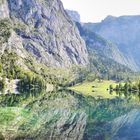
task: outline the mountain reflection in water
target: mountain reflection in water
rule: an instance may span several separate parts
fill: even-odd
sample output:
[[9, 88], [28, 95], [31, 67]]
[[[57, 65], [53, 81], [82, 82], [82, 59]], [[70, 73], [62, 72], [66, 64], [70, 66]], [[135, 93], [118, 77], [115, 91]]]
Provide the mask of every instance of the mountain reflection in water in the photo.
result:
[[33, 91], [31, 92], [22, 93], [19, 95], [1, 95], [0, 98], [0, 139], [13, 140], [66, 140], [109, 140], [136, 140], [140, 139], [140, 119], [139, 98], [139, 94], [137, 95], [127, 94], [127, 96], [121, 92], [120, 96], [113, 99], [107, 99], [95, 98], [90, 96], [86, 96], [70, 91], [59, 91], [47, 93], [44, 91]]

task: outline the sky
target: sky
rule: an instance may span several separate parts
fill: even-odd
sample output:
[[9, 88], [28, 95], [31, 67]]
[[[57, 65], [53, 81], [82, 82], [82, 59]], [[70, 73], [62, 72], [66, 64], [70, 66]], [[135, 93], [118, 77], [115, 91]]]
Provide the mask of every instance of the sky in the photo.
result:
[[99, 22], [105, 18], [106, 16], [110, 15], [115, 16], [130, 15], [140, 15], [140, 0], [61, 0], [63, 3], [65, 9], [74, 10], [78, 11], [81, 17], [81, 21], [84, 22]]

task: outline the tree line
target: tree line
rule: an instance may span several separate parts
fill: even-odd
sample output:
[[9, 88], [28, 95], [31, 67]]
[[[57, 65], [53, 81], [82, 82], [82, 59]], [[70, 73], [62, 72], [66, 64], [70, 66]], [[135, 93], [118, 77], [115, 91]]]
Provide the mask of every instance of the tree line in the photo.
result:
[[136, 82], [126, 82], [123, 84], [120, 83], [114, 87], [112, 86], [114, 85], [110, 85], [109, 88], [110, 91], [123, 92], [140, 92], [140, 81]]

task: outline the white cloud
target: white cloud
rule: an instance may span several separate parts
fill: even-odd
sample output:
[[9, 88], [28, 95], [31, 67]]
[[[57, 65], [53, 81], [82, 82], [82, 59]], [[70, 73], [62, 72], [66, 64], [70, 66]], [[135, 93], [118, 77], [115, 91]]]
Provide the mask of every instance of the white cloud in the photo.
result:
[[66, 9], [75, 10], [79, 12], [81, 16], [81, 21], [85, 22], [89, 22], [89, 21], [93, 22], [97, 22], [102, 20], [103, 19], [108, 15], [118, 16], [125, 15], [140, 15], [140, 0], [62, 0], [63, 4]]

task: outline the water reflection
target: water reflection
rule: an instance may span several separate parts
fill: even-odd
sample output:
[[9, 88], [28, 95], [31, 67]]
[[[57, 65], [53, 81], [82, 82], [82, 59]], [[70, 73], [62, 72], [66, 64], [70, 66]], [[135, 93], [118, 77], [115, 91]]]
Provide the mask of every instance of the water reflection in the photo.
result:
[[140, 132], [139, 134], [140, 130], [140, 109], [133, 109], [133, 110], [126, 114], [113, 120], [110, 124], [111, 128], [110, 132], [110, 136], [109, 136], [111, 140], [139, 140], [140, 138]]
[[[62, 140], [66, 139], [71, 140], [104, 140], [108, 139], [115, 140], [113, 139], [120, 140], [129, 136], [128, 134], [131, 129], [127, 129], [130, 122], [133, 129], [135, 126], [135, 135], [138, 136], [136, 133], [140, 126], [136, 125], [139, 121], [140, 117], [139, 113], [134, 113], [134, 111], [139, 112], [139, 94], [117, 93], [120, 96], [113, 99], [107, 99], [95, 98], [91, 96], [84, 96], [71, 91], [65, 91], [47, 92], [43, 90], [33, 90], [29, 91], [25, 91], [20, 93], [20, 95], [0, 95], [0, 131], [2, 135], [6, 139], [12, 140], [16, 139], [18, 140], [22, 139], [44, 140], [48, 139], [53, 140]], [[134, 123], [133, 115], [138, 118]], [[125, 129], [125, 133], [121, 134]], [[128, 121], [122, 121], [124, 120], [130, 120]], [[134, 139], [131, 137], [132, 140]]]
[[114, 94], [120, 98], [122, 98], [128, 101], [131, 101], [132, 100], [138, 103], [140, 102], [140, 92], [135, 92], [123, 91], [125, 92], [121, 91], [115, 91], [117, 92], [112, 92], [109, 94]]

